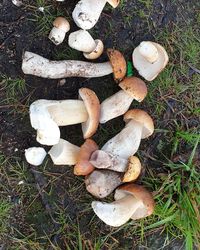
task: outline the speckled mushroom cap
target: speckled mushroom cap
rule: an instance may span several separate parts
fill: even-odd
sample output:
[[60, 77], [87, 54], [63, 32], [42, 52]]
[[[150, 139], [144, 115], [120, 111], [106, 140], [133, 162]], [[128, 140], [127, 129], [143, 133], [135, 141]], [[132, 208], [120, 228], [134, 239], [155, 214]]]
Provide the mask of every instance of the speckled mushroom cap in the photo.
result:
[[84, 103], [89, 116], [87, 121], [84, 123], [82, 123], [82, 128], [84, 139], [90, 138], [96, 131], [98, 127], [100, 116], [100, 104], [99, 100], [94, 91], [91, 90], [87, 88], [82, 88], [80, 89], [79, 90], [79, 95], [81, 99], [82, 99]]
[[121, 82], [120, 82], [119, 86], [128, 94], [133, 97], [133, 98], [139, 102], [140, 102], [146, 97], [147, 93], [147, 88], [145, 82], [139, 78], [135, 77], [127, 77]]
[[120, 51], [112, 49], [107, 49], [107, 54], [108, 56], [113, 69], [113, 73], [115, 81], [119, 82], [125, 77], [126, 73], [126, 68], [127, 70], [125, 58], [124, 57]]
[[70, 25], [68, 21], [63, 17], [58, 17], [54, 20], [53, 25], [53, 26], [64, 31], [64, 32], [68, 32], [70, 29]]
[[130, 183], [131, 184], [126, 184], [119, 187], [115, 192], [114, 198], [117, 200], [124, 198], [126, 196], [131, 194], [132, 195], [143, 203], [144, 207], [142, 208], [137, 209], [131, 218], [134, 219], [138, 219], [146, 217], [152, 214], [154, 210], [155, 204], [153, 197], [153, 196], [147, 189], [142, 186], [136, 184]]
[[152, 119], [145, 111], [138, 109], [131, 109], [133, 110], [129, 110], [124, 116], [124, 120], [126, 123], [130, 121], [129, 120], [133, 119], [134, 120], [137, 122], [141, 123], [143, 126], [142, 135], [142, 139], [146, 138], [153, 134], [154, 130], [154, 124]]
[[119, 5], [120, 1], [121, 0], [107, 0], [108, 3], [114, 8], [115, 8]]
[[128, 160], [129, 160], [127, 168], [125, 173], [122, 179], [122, 182], [131, 182], [135, 180], [139, 177], [142, 168], [141, 163], [138, 157], [134, 156], [130, 156]]

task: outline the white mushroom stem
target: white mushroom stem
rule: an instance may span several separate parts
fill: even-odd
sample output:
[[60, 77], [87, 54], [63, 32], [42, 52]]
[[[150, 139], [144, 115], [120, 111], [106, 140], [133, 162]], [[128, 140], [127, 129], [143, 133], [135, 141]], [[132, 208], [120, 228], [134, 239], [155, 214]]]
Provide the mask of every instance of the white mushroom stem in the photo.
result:
[[52, 160], [55, 165], [75, 165], [77, 162], [78, 155], [80, 150], [80, 147], [76, 146], [65, 140], [61, 139], [60, 139], [58, 144], [54, 145], [50, 150], [48, 153], [50, 156]]
[[83, 77], [90, 78], [99, 77], [111, 74], [113, 71], [112, 67], [110, 63], [111, 62], [99, 63], [94, 63], [79, 61], [72, 60], [56, 61], [51, 61], [43, 57], [31, 52], [26, 51], [23, 56], [22, 67], [23, 73], [51, 79], [56, 79], [70, 77]]
[[115, 94], [105, 100], [101, 103], [101, 108], [100, 123], [105, 123], [110, 120], [114, 118], [124, 114], [129, 108], [131, 104], [134, 99], [134, 97], [133, 97], [128, 94], [123, 90], [120, 90]]
[[118, 227], [122, 225], [128, 221], [137, 209], [143, 205], [143, 203], [132, 195], [128, 195], [123, 198], [119, 200], [113, 202], [109, 204], [108, 203], [96, 201], [92, 202], [92, 207], [95, 213], [102, 221], [108, 225], [115, 227]]
[[144, 42], [141, 42], [138, 49], [140, 54], [148, 61], [151, 63], [153, 63], [157, 61], [159, 56], [158, 50], [155, 45], [151, 42], [147, 41], [142, 41]]
[[56, 27], [53, 27], [51, 31], [50, 30], [49, 39], [56, 45], [58, 45], [62, 43], [65, 37], [66, 33], [65, 31], [60, 29]]
[[43, 161], [47, 154], [45, 150], [43, 149], [45, 148], [39, 147], [30, 147], [32, 148], [25, 149], [25, 157], [28, 163], [33, 164], [31, 165], [37, 166], [41, 165]]
[[127, 160], [130, 156], [135, 154], [137, 151], [139, 147], [141, 141], [142, 133], [142, 124], [133, 120], [130, 120], [127, 124], [124, 129], [114, 137], [107, 142], [102, 148], [101, 150], [102, 150], [110, 154], [123, 158]]

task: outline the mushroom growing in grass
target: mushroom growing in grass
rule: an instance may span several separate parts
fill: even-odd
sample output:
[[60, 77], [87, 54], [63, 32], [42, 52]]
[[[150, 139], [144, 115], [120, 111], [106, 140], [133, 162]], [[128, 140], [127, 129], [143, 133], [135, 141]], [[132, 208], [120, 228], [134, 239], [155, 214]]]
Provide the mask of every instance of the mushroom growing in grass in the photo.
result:
[[70, 25], [68, 21], [63, 17], [58, 17], [54, 20], [53, 25], [54, 27], [52, 29], [49, 35], [49, 39], [56, 45], [57, 45], [61, 44], [64, 40], [66, 34], [70, 29]]
[[139, 147], [142, 138], [143, 139], [144, 139], [148, 137], [153, 134], [154, 128], [154, 124], [152, 119], [145, 111], [138, 109], [132, 109], [134, 110], [130, 110], [124, 115], [124, 119], [126, 123], [126, 126], [115, 136], [111, 139], [103, 146], [101, 150], [102, 150], [113, 155], [115, 155], [125, 159], [128, 159], [130, 155], [134, 155], [137, 151]]
[[79, 30], [70, 34], [68, 39], [68, 43], [70, 47], [79, 51], [82, 51], [85, 58], [92, 60], [97, 58], [100, 57], [103, 52], [104, 48], [103, 42], [100, 40], [99, 39], [95, 40], [92, 37], [87, 31], [83, 30]]
[[116, 8], [119, 4], [120, 0], [82, 0], [78, 2], [74, 10], [73, 11], [72, 16], [76, 25], [82, 29], [87, 30], [92, 28], [97, 22], [107, 2], [114, 8]]
[[23, 56], [22, 65], [22, 70], [25, 74], [34, 75], [40, 77], [52, 79], [57, 79], [69, 77], [81, 77], [92, 78], [104, 76], [113, 73], [115, 81], [121, 81], [125, 77], [126, 73], [126, 62], [123, 56], [118, 50], [108, 49], [107, 52], [109, 58], [109, 62], [99, 63], [95, 63], [79, 61], [71, 60], [55, 61], [51, 61], [43, 57], [31, 52], [26, 51]]
[[32, 148], [25, 149], [25, 157], [28, 163], [30, 163], [32, 165], [37, 166], [41, 165], [47, 154], [45, 150], [43, 149], [45, 148], [39, 147], [30, 147]]
[[166, 50], [160, 45], [157, 43], [149, 41], [142, 41], [139, 46], [134, 49], [132, 57], [134, 67], [138, 70], [139, 74], [143, 77], [148, 81], [151, 81], [155, 79], [158, 75], [166, 66], [169, 60]]
[[110, 120], [126, 113], [134, 99], [139, 102], [143, 101], [147, 94], [147, 88], [145, 82], [140, 79], [136, 77], [127, 77], [118, 85], [123, 89], [119, 91], [105, 100], [101, 103], [101, 108], [100, 123], [105, 123]]
[[92, 201], [92, 207], [95, 213], [102, 221], [108, 225], [115, 227], [121, 226], [127, 222], [131, 219], [134, 220], [144, 218], [151, 215], [154, 211], [155, 203], [152, 194], [145, 188], [141, 186], [134, 184], [127, 184], [120, 187], [116, 190], [114, 195], [115, 201], [111, 203], [107, 203], [98, 201]]
[[80, 98], [83, 100], [64, 100], [60, 101], [44, 100], [38, 100], [31, 104], [30, 109], [30, 118], [32, 127], [37, 130], [37, 141], [42, 144], [47, 145], [53, 145], [58, 143], [60, 138], [60, 133], [59, 126], [65, 126], [75, 124], [82, 123], [82, 127], [83, 133], [84, 138], [88, 138], [92, 136], [96, 132], [99, 122], [100, 108], [100, 104], [98, 98], [95, 93], [91, 90], [86, 88], [81, 88], [79, 91]]

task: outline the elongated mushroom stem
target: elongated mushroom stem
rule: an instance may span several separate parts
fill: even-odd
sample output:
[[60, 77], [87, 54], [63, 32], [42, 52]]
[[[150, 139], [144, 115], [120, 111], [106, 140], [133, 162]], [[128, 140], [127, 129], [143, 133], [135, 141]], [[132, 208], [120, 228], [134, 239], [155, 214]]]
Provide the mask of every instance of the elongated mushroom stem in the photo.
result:
[[123, 79], [126, 73], [126, 63], [124, 58], [120, 52], [112, 49], [108, 49], [108, 54], [110, 61], [103, 63], [94, 63], [79, 61], [71, 60], [55, 61], [51, 61], [43, 57], [31, 52], [26, 51], [23, 56], [22, 67], [22, 71], [26, 74], [33, 75], [45, 78], [54, 79], [64, 78], [69, 77], [82, 77], [91, 78], [104, 76], [113, 73], [116, 81], [119, 81]]
[[119, 0], [82, 0], [78, 2], [72, 14], [74, 21], [78, 27], [79, 27], [85, 30], [90, 29], [96, 24], [100, 16], [103, 9], [107, 2], [110, 3], [113, 8], [115, 8], [118, 6], [119, 2]]
[[136, 77], [126, 77], [119, 85], [122, 89], [115, 94], [111, 96], [105, 100], [101, 103], [101, 108], [100, 123], [105, 123], [110, 120], [126, 113], [134, 99], [139, 102], [143, 101], [147, 94], [147, 88], [145, 82], [140, 79]]

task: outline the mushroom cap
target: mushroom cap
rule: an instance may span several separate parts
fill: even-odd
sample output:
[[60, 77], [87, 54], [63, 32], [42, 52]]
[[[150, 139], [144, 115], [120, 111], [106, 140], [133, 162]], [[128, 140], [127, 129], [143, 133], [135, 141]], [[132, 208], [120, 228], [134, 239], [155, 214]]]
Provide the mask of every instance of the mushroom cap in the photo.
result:
[[137, 179], [141, 172], [141, 167], [142, 169], [141, 163], [138, 157], [134, 156], [130, 156], [129, 159], [129, 161], [127, 169], [123, 177], [122, 182], [131, 182]]
[[128, 94], [132, 97], [139, 102], [140, 102], [146, 97], [147, 93], [147, 88], [145, 82], [139, 78], [135, 77], [127, 77], [121, 82], [120, 82], [119, 86]]
[[141, 123], [143, 126], [142, 135], [142, 139], [144, 139], [148, 137], [153, 134], [154, 130], [154, 124], [152, 119], [145, 111], [138, 109], [131, 109], [133, 110], [129, 110], [124, 116], [124, 120], [126, 123], [130, 121], [129, 120], [133, 119], [134, 120], [137, 122]]
[[152, 214], [154, 210], [155, 204], [153, 197], [153, 196], [147, 189], [142, 186], [131, 183], [130, 184], [126, 184], [119, 187], [115, 192], [114, 199], [117, 200], [121, 199], [128, 195], [132, 194], [137, 200], [142, 201], [142, 202], [144, 206], [143, 207], [139, 207], [131, 217], [133, 220], [143, 218], [148, 216]]
[[125, 77], [127, 68], [126, 66], [126, 62], [124, 57], [120, 51], [112, 49], [107, 49], [107, 54], [108, 56], [113, 69], [113, 73], [115, 81], [120, 81]]
[[107, 0], [108, 3], [114, 8], [115, 8], [119, 5], [120, 1], [121, 0]]
[[91, 173], [95, 169], [93, 165], [89, 162], [91, 154], [95, 151], [98, 150], [98, 145], [95, 143], [96, 142], [90, 139], [87, 139], [81, 147], [79, 152], [78, 157], [77, 163], [74, 168], [74, 174], [77, 175], [87, 175]]
[[102, 41], [98, 39], [96, 39], [95, 42], [96, 46], [94, 50], [92, 52], [88, 53], [83, 53], [83, 54], [86, 59], [93, 60], [99, 58], [102, 54], [104, 49], [104, 45]]
[[91, 90], [87, 88], [82, 88], [80, 89], [79, 90], [79, 95], [81, 99], [82, 99], [84, 103], [89, 116], [87, 121], [84, 123], [82, 123], [82, 127], [83, 135], [84, 139], [90, 138], [96, 131], [98, 127], [99, 123], [100, 115], [100, 104], [99, 100], [94, 91]]
[[70, 25], [68, 21], [63, 17], [58, 17], [54, 20], [53, 25], [53, 26], [64, 31], [65, 33], [69, 31], [70, 29]]
[[151, 81], [155, 79], [158, 75], [165, 67], [167, 64], [169, 60], [166, 50], [160, 45], [158, 43], [150, 42], [151, 43], [157, 48], [158, 52], [158, 59], [153, 63], [149, 62], [140, 52], [139, 50], [139, 46], [134, 49], [132, 57], [134, 67], [138, 70], [139, 74], [143, 77], [148, 81]]

